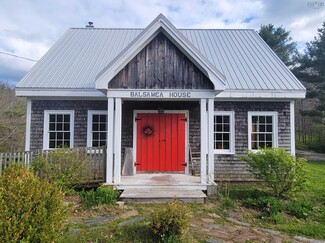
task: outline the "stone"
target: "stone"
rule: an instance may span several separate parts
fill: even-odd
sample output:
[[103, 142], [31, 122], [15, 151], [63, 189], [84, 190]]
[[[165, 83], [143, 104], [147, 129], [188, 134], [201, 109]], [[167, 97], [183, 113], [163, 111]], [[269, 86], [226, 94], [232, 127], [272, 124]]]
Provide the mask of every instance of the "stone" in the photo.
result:
[[209, 231], [205, 233], [210, 236], [214, 236], [214, 237], [226, 240], [229, 240], [231, 236], [231, 235], [228, 234], [228, 233], [221, 231], [216, 230], [212, 231]]
[[136, 210], [129, 210], [131, 211], [127, 211], [120, 215], [120, 218], [124, 219], [136, 216], [138, 215], [138, 211]]
[[222, 243], [225, 241], [213, 239], [208, 238], [210, 239], [206, 239], [205, 242], [208, 243]]
[[242, 243], [249, 241], [268, 242], [266, 241], [268, 240], [264, 238], [260, 235], [255, 233], [254, 231], [250, 230], [242, 230], [237, 236], [232, 239], [235, 242], [244, 242]]
[[118, 226], [123, 227], [121, 226], [125, 226], [138, 222], [142, 221], [146, 218], [144, 217], [137, 217], [129, 220], [125, 221], [124, 221], [118, 224]]
[[105, 223], [113, 220], [117, 217], [113, 215], [108, 215], [110, 216], [104, 216], [96, 218], [90, 219], [92, 220], [85, 221], [85, 223], [86, 225], [97, 224]]
[[217, 224], [210, 224], [206, 226], [206, 228], [211, 230], [218, 229], [223, 225]]
[[295, 236], [294, 239], [305, 242], [314, 243], [325, 243], [325, 241], [321, 240], [312, 239], [299, 236]]
[[212, 223], [215, 221], [212, 219], [207, 218], [203, 218], [200, 220], [206, 223]]
[[247, 227], [250, 227], [252, 225], [249, 223], [243, 222], [236, 220], [238, 219], [231, 218], [227, 218], [227, 220], [236, 224]]
[[125, 202], [121, 201], [117, 201], [116, 203], [119, 207], [123, 207], [125, 204]]
[[270, 234], [273, 235], [280, 235], [281, 233], [281, 232], [274, 230], [263, 228], [259, 228], [259, 230]]
[[208, 213], [207, 215], [210, 217], [214, 218], [219, 219], [222, 217], [214, 213]]

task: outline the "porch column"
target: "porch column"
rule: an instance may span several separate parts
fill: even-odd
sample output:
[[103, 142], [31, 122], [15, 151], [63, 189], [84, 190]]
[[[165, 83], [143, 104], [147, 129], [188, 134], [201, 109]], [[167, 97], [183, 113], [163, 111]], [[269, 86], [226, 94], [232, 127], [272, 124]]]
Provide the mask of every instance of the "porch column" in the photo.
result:
[[32, 107], [31, 99], [29, 98], [27, 98], [27, 106], [26, 111], [27, 109], [26, 118], [26, 129], [25, 146], [25, 151], [30, 151], [30, 140], [31, 124], [31, 105]]
[[214, 180], [214, 99], [210, 99], [212, 98], [208, 99], [208, 147], [208, 177], [210, 183], [210, 181], [213, 182]]
[[207, 120], [206, 99], [201, 99], [200, 102], [200, 128], [201, 132], [200, 137], [201, 137], [200, 141], [201, 159], [201, 183], [204, 184], [207, 182], [206, 178], [207, 170], [206, 166], [207, 144]]
[[295, 116], [294, 101], [290, 101], [290, 126], [291, 142], [291, 153], [294, 157], [295, 155]]
[[114, 142], [114, 98], [108, 98], [108, 106], [107, 111], [108, 109], [107, 136], [107, 149], [106, 168], [106, 184], [112, 184], [113, 182], [113, 162]]
[[122, 109], [122, 103], [121, 98], [115, 98], [115, 120], [114, 139], [114, 184], [117, 184], [121, 182], [121, 137]]

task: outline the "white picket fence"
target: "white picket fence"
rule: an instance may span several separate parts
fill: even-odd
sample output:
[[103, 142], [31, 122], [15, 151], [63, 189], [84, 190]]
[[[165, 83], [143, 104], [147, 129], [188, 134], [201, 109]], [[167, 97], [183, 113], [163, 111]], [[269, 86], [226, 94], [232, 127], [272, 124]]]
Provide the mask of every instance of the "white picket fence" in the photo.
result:
[[[85, 152], [92, 163], [90, 163], [92, 172], [93, 182], [99, 182], [104, 181], [106, 170], [106, 146], [101, 147], [76, 148], [72, 150], [77, 150], [81, 152]], [[4, 153], [0, 153], [0, 176], [3, 170], [8, 167], [13, 163], [18, 164], [23, 164], [28, 167], [35, 159], [37, 155], [45, 155], [45, 159], [50, 152], [51, 154], [51, 150], [38, 150], [34, 151], [14, 152]]]

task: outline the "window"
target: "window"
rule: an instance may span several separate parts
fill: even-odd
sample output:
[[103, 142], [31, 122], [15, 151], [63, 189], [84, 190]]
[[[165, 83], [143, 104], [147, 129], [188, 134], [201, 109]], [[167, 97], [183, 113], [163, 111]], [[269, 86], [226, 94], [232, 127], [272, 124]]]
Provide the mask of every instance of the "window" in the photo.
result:
[[214, 149], [215, 153], [221, 154], [234, 153], [235, 151], [235, 139], [234, 116], [234, 112], [230, 111], [216, 111], [214, 117]]
[[272, 147], [277, 147], [277, 112], [248, 112], [248, 124], [249, 134], [248, 138], [249, 142], [248, 147], [251, 150], [257, 150], [261, 148]]
[[90, 147], [98, 147], [106, 145], [107, 137], [107, 111], [89, 110], [88, 113], [88, 123], [87, 146]]
[[73, 131], [74, 117], [74, 111], [56, 111], [44, 110], [44, 126], [43, 149], [52, 149], [57, 148], [68, 147], [73, 148], [73, 139], [74, 135]]

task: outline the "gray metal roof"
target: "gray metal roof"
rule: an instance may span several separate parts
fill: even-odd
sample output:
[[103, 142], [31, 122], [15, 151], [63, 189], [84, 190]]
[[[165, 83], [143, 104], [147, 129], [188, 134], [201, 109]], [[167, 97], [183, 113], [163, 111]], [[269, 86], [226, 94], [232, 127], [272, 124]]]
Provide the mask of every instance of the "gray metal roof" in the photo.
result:
[[[234, 90], [248, 91], [256, 90], [295, 91], [306, 90], [303, 86], [267, 45], [254, 30], [216, 29], [180, 29], [180, 31], [213, 65], [225, 75], [227, 82], [227, 90]], [[110, 29], [88, 28], [74, 28], [68, 30], [42, 58], [38, 61], [27, 75], [18, 83], [17, 88], [53, 88], [57, 89], [72, 88], [94, 89], [96, 75], [102, 71], [128, 44], [141, 33], [142, 29]]]

